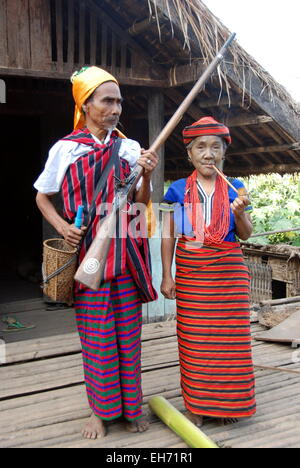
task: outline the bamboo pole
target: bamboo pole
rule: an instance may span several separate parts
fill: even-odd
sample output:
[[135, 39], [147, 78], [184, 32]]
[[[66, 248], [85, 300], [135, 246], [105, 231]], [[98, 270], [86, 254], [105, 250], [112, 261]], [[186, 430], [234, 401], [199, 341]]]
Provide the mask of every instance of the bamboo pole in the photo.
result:
[[[157, 152], [166, 141], [180, 122], [195, 99], [203, 89], [206, 83], [223, 60], [228, 49], [236, 37], [236, 33], [233, 33], [226, 42], [213, 60], [198, 80], [190, 92], [186, 97], [172, 117], [155, 140], [150, 147], [149, 151]], [[142, 176], [144, 169], [138, 165], [132, 170], [131, 176], [134, 181], [128, 196], [130, 196]]]
[[255, 234], [250, 237], [250, 238], [254, 238], [266, 236], [279, 234], [282, 233], [286, 233], [300, 231], [300, 227], [296, 227], [298, 228], [289, 229], [278, 231], [271, 231], [263, 233]]
[[194, 448], [220, 448], [198, 428], [163, 397], [158, 396], [150, 399], [149, 404], [152, 411], [174, 432], [186, 442], [189, 447]]
[[237, 189], [232, 185], [226, 177], [217, 167], [213, 165], [212, 167], [228, 185], [230, 187], [239, 195], [239, 193]]
[[216, 56], [199, 79], [193, 88], [185, 99], [157, 138], [153, 143], [149, 149], [153, 151], [157, 151], [164, 144], [167, 139], [171, 134], [182, 119], [184, 115], [192, 103], [204, 87], [206, 83], [218, 66], [222, 61], [227, 50], [237, 35], [234, 32], [229, 38]]

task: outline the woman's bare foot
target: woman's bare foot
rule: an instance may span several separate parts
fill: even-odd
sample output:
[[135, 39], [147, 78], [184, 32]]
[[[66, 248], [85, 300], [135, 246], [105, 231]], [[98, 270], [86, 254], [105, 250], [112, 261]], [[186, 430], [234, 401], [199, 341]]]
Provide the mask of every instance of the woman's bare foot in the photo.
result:
[[201, 415], [195, 414], [189, 411], [187, 411], [186, 416], [189, 420], [199, 428], [203, 426], [203, 416]]
[[144, 417], [142, 418], [132, 422], [127, 421], [126, 428], [127, 430], [132, 433], [136, 433], [140, 432], [141, 433], [147, 431], [149, 428], [149, 421]]
[[93, 413], [90, 419], [87, 423], [85, 427], [82, 432], [83, 438], [95, 440], [96, 439], [105, 437], [107, 432], [103, 421], [100, 419]]

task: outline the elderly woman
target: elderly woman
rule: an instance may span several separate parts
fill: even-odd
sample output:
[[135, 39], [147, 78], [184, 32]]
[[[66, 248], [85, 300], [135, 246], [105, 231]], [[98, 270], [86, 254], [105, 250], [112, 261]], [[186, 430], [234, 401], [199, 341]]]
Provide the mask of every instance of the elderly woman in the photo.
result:
[[[208, 116], [184, 129], [183, 135], [189, 158], [195, 170], [189, 178], [175, 181], [168, 190], [160, 207], [166, 212], [162, 245], [163, 277], [161, 291], [167, 299], [177, 299], [177, 321], [182, 391], [189, 417], [198, 425], [202, 425], [204, 416], [218, 418], [223, 422], [234, 422], [240, 418], [249, 417], [255, 413], [255, 387], [251, 349], [249, 307], [249, 275], [237, 237], [246, 241], [253, 231], [248, 197], [238, 196], [217, 173], [213, 166], [221, 169], [227, 146], [232, 142], [228, 128]], [[176, 281], [172, 276], [172, 266], [177, 234], [179, 238], [176, 251]], [[237, 189], [244, 188], [241, 181], [233, 179], [232, 184]]]
[[[104, 216], [100, 207], [113, 202], [115, 194], [115, 183], [117, 179], [125, 180], [131, 172], [130, 168], [139, 163], [144, 169], [143, 177], [133, 201], [147, 205], [150, 198], [150, 177], [158, 162], [156, 154], [141, 149], [137, 142], [127, 139], [116, 129], [122, 110], [122, 97], [118, 83], [114, 77], [98, 67], [83, 68], [73, 76], [73, 94], [76, 103], [74, 129], [73, 133], [58, 141], [50, 151], [45, 169], [34, 186], [38, 190], [37, 203], [44, 217], [72, 247], [80, 245], [79, 260], [83, 259], [96, 234], [99, 223]], [[104, 281], [96, 292], [77, 284], [75, 290], [75, 305], [77, 325], [81, 340], [86, 388], [92, 415], [83, 432], [85, 438], [95, 438], [104, 436], [106, 432], [104, 422], [124, 416], [127, 421], [128, 431], [141, 432], [147, 429], [148, 423], [142, 419], [141, 367], [140, 363], [141, 343], [142, 304], [156, 299], [157, 295], [152, 285], [148, 240], [124, 235], [123, 221], [119, 221], [122, 227], [117, 231], [123, 233], [112, 240], [106, 264]], [[64, 207], [64, 219], [58, 214], [52, 202], [52, 195], [61, 191]], [[74, 221], [78, 205], [84, 205], [84, 220], [82, 229], [75, 228]], [[99, 181], [102, 187], [98, 194], [96, 188]]]

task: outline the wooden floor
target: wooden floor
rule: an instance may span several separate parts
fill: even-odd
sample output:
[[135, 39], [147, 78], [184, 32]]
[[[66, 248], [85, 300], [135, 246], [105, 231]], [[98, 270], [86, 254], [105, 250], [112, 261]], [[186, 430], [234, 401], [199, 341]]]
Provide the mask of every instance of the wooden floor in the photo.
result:
[[[7, 364], [0, 366], [0, 448], [31, 447], [62, 447], [66, 448], [103, 447], [115, 448], [126, 447], [130, 448], [139, 447], [164, 448], [187, 447], [180, 439], [153, 415], [149, 414], [151, 424], [148, 432], [138, 435], [125, 432], [123, 422], [118, 421], [108, 424], [109, 433], [105, 439], [97, 441], [83, 441], [80, 432], [90, 413], [87, 403], [83, 381], [82, 365], [79, 339], [75, 330], [74, 318], [70, 310], [53, 312], [51, 317], [39, 308], [36, 300], [34, 309], [27, 316], [21, 305], [17, 311], [18, 317], [34, 319], [37, 325], [35, 330], [5, 336], [7, 343]], [[258, 408], [256, 416], [230, 426], [220, 427], [212, 420], [206, 420], [203, 431], [222, 446], [237, 448], [300, 448], [300, 374], [289, 372], [295, 370], [300, 372], [300, 363], [292, 363], [293, 350], [289, 345], [272, 344], [253, 341], [254, 360], [256, 365], [280, 367], [281, 371], [256, 368], [257, 400]], [[143, 326], [143, 351], [142, 360], [144, 401], [145, 411], [149, 412], [147, 404], [152, 395], [163, 395], [180, 411], [184, 410], [180, 389], [175, 322], [165, 322]], [[263, 329], [256, 323], [253, 327], [253, 334]], [[10, 310], [1, 310], [2, 314]]]

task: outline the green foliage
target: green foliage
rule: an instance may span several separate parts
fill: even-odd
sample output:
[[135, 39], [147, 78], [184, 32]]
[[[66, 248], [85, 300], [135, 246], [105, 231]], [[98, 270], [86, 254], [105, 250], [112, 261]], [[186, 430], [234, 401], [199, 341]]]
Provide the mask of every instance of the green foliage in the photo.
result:
[[[300, 226], [300, 175], [287, 175], [281, 176], [276, 173], [271, 175], [264, 175], [251, 177], [243, 180], [249, 191], [253, 208], [252, 218], [254, 223], [254, 229], [255, 233], [284, 230]], [[274, 244], [283, 243], [293, 245], [300, 246], [300, 232], [291, 232], [289, 233], [279, 234], [253, 239], [256, 243], [265, 244]]]
[[[300, 227], [300, 175], [287, 175], [281, 176], [277, 174], [253, 176], [248, 178], [242, 179], [249, 191], [253, 210], [252, 217], [254, 225], [254, 232], [259, 233], [282, 230]], [[296, 246], [300, 246], [300, 231], [250, 239], [251, 241], [260, 244], [274, 244], [283, 243]], [[171, 181], [165, 182], [165, 193], [170, 185]]]

